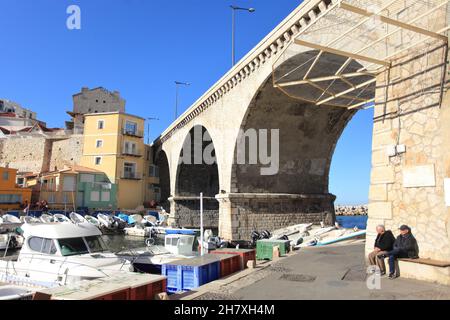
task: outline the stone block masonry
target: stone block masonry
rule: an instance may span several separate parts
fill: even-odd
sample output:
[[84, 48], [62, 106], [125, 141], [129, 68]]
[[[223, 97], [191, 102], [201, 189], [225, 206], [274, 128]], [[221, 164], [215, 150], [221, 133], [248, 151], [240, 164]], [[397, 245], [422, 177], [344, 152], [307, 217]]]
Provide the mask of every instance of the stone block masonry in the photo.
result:
[[56, 169], [62, 169], [65, 165], [78, 164], [82, 153], [83, 143], [82, 136], [76, 135], [68, 136], [64, 138], [53, 139], [40, 135], [28, 134], [30, 135], [11, 136], [0, 138], [0, 166], [8, 166], [19, 170], [19, 172], [31, 172], [36, 173], [52, 171]]
[[[416, 49], [414, 56], [405, 56], [393, 63], [391, 70], [379, 75], [377, 83], [377, 99], [375, 107], [372, 172], [371, 181], [367, 243], [366, 250], [372, 250], [375, 236], [375, 226], [380, 223], [397, 233], [400, 224], [409, 224], [419, 244], [421, 257], [439, 260], [450, 260], [450, 210], [445, 204], [444, 191], [444, 179], [450, 177], [450, 138], [448, 122], [450, 115], [450, 94], [444, 90], [447, 85], [444, 80], [447, 72], [445, 62], [446, 44], [436, 43]], [[386, 149], [395, 150], [396, 146], [402, 146], [403, 152], [387, 153]]]
[[0, 139], [0, 166], [8, 166], [19, 170], [19, 172], [44, 172], [49, 170], [49, 162], [51, 155], [52, 142], [44, 137], [42, 136], [36, 136], [30, 135], [28, 136], [13, 136]]
[[83, 135], [73, 135], [68, 138], [63, 140], [57, 140], [52, 143], [52, 149], [49, 167], [52, 172], [56, 168], [60, 170], [66, 165], [79, 164], [82, 155], [83, 149]]

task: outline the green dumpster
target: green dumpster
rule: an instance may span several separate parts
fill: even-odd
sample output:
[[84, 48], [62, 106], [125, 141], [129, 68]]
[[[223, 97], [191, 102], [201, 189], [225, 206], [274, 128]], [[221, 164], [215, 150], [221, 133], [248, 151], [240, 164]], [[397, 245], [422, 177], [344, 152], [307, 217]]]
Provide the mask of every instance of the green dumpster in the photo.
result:
[[273, 248], [277, 246], [279, 247], [280, 255], [282, 256], [287, 254], [290, 250], [290, 240], [273, 240], [265, 239], [263, 240], [258, 240], [257, 242], [256, 253], [256, 259], [259, 260], [272, 260], [273, 258]]

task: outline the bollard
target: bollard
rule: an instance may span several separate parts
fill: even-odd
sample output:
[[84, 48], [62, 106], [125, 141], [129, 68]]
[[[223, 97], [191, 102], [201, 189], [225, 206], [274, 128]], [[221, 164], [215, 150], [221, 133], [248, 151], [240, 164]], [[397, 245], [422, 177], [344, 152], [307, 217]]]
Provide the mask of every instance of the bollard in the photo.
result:
[[272, 260], [274, 260], [274, 261], [279, 259], [280, 257], [280, 250], [278, 246], [274, 246], [273, 249], [273, 256]]
[[170, 300], [169, 295], [165, 292], [161, 293], [155, 294], [154, 299], [157, 300]]
[[248, 260], [247, 263], [247, 268], [251, 269], [255, 269], [256, 267], [256, 261], [254, 260]]

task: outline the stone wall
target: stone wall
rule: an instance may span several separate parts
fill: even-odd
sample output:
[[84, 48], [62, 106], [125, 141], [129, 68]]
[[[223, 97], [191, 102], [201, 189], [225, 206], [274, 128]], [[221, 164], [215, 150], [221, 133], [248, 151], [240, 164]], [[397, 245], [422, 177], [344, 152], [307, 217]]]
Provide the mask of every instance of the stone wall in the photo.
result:
[[[169, 224], [178, 227], [185, 227], [200, 228], [200, 202], [199, 198], [194, 199], [170, 198], [171, 206], [171, 212]], [[217, 229], [219, 225], [219, 202], [215, 199], [206, 198], [203, 202], [203, 220], [204, 228]]]
[[35, 173], [53, 171], [55, 168], [62, 169], [65, 164], [78, 164], [82, 154], [83, 138], [81, 135], [70, 136], [65, 139], [50, 139], [42, 135], [29, 134], [20, 136], [9, 136], [0, 138], [0, 166], [4, 166], [9, 165], [9, 167], [17, 169], [21, 172], [33, 172]]
[[[265, 229], [271, 231], [292, 225], [304, 223], [311, 223], [318, 224], [323, 221], [329, 226], [335, 223], [334, 206], [335, 195], [292, 195], [256, 194], [226, 194], [217, 196], [220, 203], [220, 219], [219, 230], [222, 236], [227, 239], [240, 240], [249, 240], [252, 231], [256, 230], [259, 231]], [[232, 234], [227, 234], [227, 230], [231, 230]], [[231, 221], [228, 216], [231, 211]], [[221, 216], [226, 214], [226, 218]], [[231, 223], [231, 227], [226, 224]]]
[[51, 154], [51, 141], [40, 135], [30, 135], [28, 136], [15, 136], [5, 137], [0, 139], [0, 166], [4, 166], [9, 165], [9, 167], [17, 169], [21, 172], [35, 172], [48, 171], [49, 167], [49, 161]]
[[400, 224], [409, 224], [419, 244], [421, 257], [442, 260], [450, 260], [450, 213], [445, 204], [444, 179], [450, 177], [450, 136], [448, 132], [450, 111], [450, 95], [443, 90], [446, 85], [444, 81], [446, 74], [446, 44], [436, 43], [416, 49], [414, 53], [395, 62], [390, 70], [380, 75], [377, 80], [376, 102], [374, 120], [372, 168], [367, 241], [367, 251], [371, 250], [375, 236], [375, 225], [382, 224], [396, 233]]
[[62, 169], [64, 165], [68, 165], [79, 164], [82, 155], [83, 149], [83, 135], [72, 135], [67, 139], [54, 141], [52, 145], [52, 149], [49, 167], [52, 172], [55, 168]]

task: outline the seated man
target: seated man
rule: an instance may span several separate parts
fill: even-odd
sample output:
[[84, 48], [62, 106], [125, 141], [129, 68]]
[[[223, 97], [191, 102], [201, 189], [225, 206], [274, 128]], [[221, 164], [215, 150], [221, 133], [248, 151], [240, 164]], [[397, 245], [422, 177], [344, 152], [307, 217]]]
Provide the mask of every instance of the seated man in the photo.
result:
[[400, 258], [406, 258], [415, 259], [419, 258], [419, 250], [417, 242], [414, 236], [412, 235], [410, 226], [403, 225], [399, 228], [400, 234], [395, 241], [393, 250], [388, 252], [386, 255], [377, 256], [381, 259], [384, 259], [387, 255], [389, 258], [389, 268], [390, 270], [389, 279], [394, 279], [400, 276], [396, 260]]
[[375, 241], [374, 247], [374, 251], [371, 252], [368, 257], [369, 259], [370, 265], [375, 265], [379, 267], [381, 275], [386, 275], [386, 269], [384, 259], [377, 259], [377, 256], [382, 255], [386, 255], [388, 251], [392, 251], [395, 240], [394, 236], [390, 230], [386, 231], [384, 225], [378, 225], [376, 228], [377, 233], [377, 237]]

